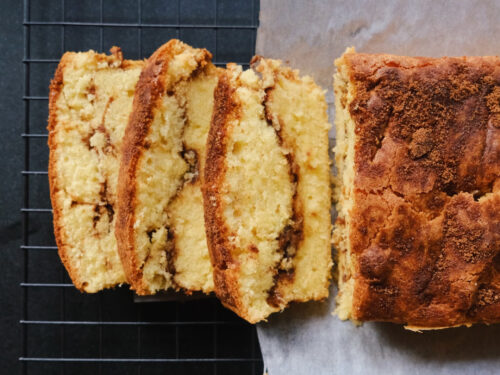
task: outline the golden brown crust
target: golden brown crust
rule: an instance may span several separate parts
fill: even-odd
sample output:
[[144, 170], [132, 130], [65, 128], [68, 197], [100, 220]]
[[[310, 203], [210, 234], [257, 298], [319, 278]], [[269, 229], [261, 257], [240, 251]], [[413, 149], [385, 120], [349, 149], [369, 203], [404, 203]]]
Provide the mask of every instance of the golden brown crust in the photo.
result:
[[[118, 181], [118, 209], [115, 232], [120, 256], [128, 282], [137, 294], [150, 294], [148, 288], [143, 284], [142, 271], [138, 264], [135, 249], [134, 227], [135, 219], [134, 215], [136, 204], [136, 176], [138, 163], [144, 152], [148, 147], [146, 139], [150, 129], [155, 108], [159, 107], [162, 94], [167, 91], [172, 83], [167, 81], [167, 70], [171, 60], [183, 45], [180, 41], [173, 39], [161, 47], [148, 59], [137, 83], [132, 110], [124, 136]], [[211, 54], [203, 49], [203, 55], [198, 67], [203, 68], [211, 58]]]
[[164, 74], [167, 70], [172, 53], [174, 40], [159, 48], [147, 61], [146, 65], [141, 73], [134, 96], [133, 107], [125, 133], [123, 141], [117, 192], [118, 212], [115, 231], [120, 255], [127, 279], [132, 288], [139, 294], [148, 294], [147, 290], [142, 284], [142, 274], [137, 264], [135, 253], [134, 232], [133, 227], [134, 223], [136, 180], [135, 175], [137, 164], [146, 147], [145, 141], [153, 118], [153, 109], [157, 106], [162, 94], [165, 90]]
[[50, 197], [53, 211], [53, 221], [54, 233], [59, 256], [65, 267], [72, 281], [76, 288], [83, 292], [85, 287], [79, 278], [77, 270], [73, 267], [67, 254], [67, 246], [63, 238], [62, 215], [62, 210], [55, 196], [59, 190], [59, 185], [57, 179], [55, 152], [58, 145], [55, 139], [55, 131], [57, 123], [57, 102], [63, 86], [64, 78], [64, 71], [67, 65], [68, 61], [71, 57], [73, 52], [63, 54], [49, 87], [49, 118], [47, 127], [48, 131], [49, 160], [48, 173], [50, 193]]
[[500, 59], [495, 57], [421, 58], [347, 53], [345, 57], [351, 81], [355, 86], [355, 97], [349, 105], [350, 114], [354, 121], [357, 140], [355, 148], [355, 202], [351, 217], [352, 226], [350, 236], [356, 266], [353, 317], [359, 320], [376, 320], [389, 321], [427, 328], [453, 326], [478, 322], [491, 323], [500, 320], [500, 187]]
[[135, 171], [138, 162], [145, 148], [145, 142], [153, 117], [152, 111], [164, 90], [164, 80], [159, 78], [168, 68], [170, 46], [165, 45], [154, 53], [148, 60], [141, 74], [135, 90], [132, 110], [123, 140], [122, 153], [120, 163], [120, 167], [117, 190], [117, 197], [118, 207], [115, 231], [119, 253], [127, 279], [132, 288], [139, 294], [146, 292], [141, 283], [141, 274], [136, 262], [133, 232], [136, 183]]
[[228, 242], [228, 229], [223, 218], [221, 191], [226, 169], [225, 160], [227, 136], [231, 123], [239, 117], [239, 107], [234, 97], [234, 88], [231, 87], [228, 72], [222, 72], [219, 77], [219, 81], [214, 93], [214, 107], [211, 124], [207, 139], [206, 161], [204, 175], [204, 182], [202, 189], [204, 206], [206, 235], [208, 248], [214, 270], [214, 286], [215, 292], [220, 301], [228, 308], [241, 315], [245, 313], [244, 306], [239, 297], [238, 282], [238, 265], [232, 257], [231, 252], [232, 245]]

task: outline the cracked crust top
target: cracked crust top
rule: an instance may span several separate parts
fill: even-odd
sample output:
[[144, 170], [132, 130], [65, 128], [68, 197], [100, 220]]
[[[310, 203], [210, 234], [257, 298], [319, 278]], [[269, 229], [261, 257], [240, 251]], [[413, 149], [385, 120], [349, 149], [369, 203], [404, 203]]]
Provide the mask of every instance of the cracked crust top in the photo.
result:
[[386, 55], [373, 55], [348, 52], [343, 57], [355, 95], [347, 105], [355, 124], [354, 189], [354, 207], [351, 213], [351, 247], [356, 269], [352, 311], [355, 319], [400, 322], [415, 328], [428, 328], [452, 326], [482, 322], [488, 323], [500, 321], [500, 59], [496, 57], [430, 58], [415, 58]]

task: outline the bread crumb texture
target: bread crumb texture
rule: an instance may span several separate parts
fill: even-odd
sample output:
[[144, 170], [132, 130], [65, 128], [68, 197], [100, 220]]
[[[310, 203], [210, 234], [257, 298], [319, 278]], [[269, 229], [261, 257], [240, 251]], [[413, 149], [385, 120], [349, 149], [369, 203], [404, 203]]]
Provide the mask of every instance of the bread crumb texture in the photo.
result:
[[423, 58], [362, 54], [349, 50], [336, 62], [337, 70], [335, 80], [337, 145], [336, 162], [342, 184], [337, 191], [337, 209], [339, 214], [334, 235], [339, 264], [339, 287], [337, 313], [342, 319], [388, 321], [406, 324], [413, 329], [441, 328], [476, 323], [492, 323], [500, 320], [500, 61], [498, 57]]

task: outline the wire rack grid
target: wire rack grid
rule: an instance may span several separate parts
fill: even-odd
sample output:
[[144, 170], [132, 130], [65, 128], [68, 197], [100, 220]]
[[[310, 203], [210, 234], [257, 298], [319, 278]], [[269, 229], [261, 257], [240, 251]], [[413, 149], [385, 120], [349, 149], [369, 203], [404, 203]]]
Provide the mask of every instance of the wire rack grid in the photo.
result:
[[21, 321], [22, 343], [20, 360], [21, 374], [164, 374], [262, 374], [262, 360], [254, 327], [242, 321], [226, 310], [213, 298], [187, 302], [134, 303], [132, 293], [126, 288], [104, 291], [94, 295], [82, 295], [72, 285], [58, 257], [52, 227], [47, 173], [48, 155], [46, 126], [48, 99], [48, 85], [61, 55], [67, 50], [82, 51], [92, 49], [104, 52], [114, 45], [121, 46], [127, 59], [145, 58], [170, 38], [176, 37], [196, 47], [204, 47], [212, 51], [216, 66], [231, 61], [247, 66], [254, 52], [259, 8], [259, 1], [209, 0], [198, 1], [178, 0], [24, 0], [24, 95], [24, 169], [21, 173], [24, 185], [24, 205], [21, 209], [23, 221], [23, 243], [21, 247], [23, 266], [23, 281], [20, 285], [23, 304]]

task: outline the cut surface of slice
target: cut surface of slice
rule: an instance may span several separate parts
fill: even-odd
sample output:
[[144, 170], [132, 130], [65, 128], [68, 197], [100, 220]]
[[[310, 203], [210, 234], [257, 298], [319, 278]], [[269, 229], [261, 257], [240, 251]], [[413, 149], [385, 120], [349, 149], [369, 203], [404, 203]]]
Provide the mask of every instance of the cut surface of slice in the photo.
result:
[[147, 61], [138, 83], [131, 116], [125, 134], [119, 175], [118, 206], [116, 231], [120, 254], [128, 281], [138, 294], [151, 294], [170, 288], [181, 289], [187, 292], [200, 291], [207, 293], [213, 290], [213, 276], [205, 236], [202, 198], [200, 189], [205, 151], [205, 142], [209, 127], [213, 104], [213, 93], [218, 77], [218, 69], [210, 63], [211, 55], [207, 50], [193, 48], [177, 40], [171, 40], [156, 51]]
[[214, 267], [215, 292], [223, 304], [251, 323], [266, 319], [269, 314], [283, 309], [292, 301], [320, 300], [327, 297], [331, 265], [330, 232], [330, 201], [327, 114], [323, 91], [308, 77], [299, 77], [298, 72], [283, 66], [276, 60], [254, 58], [253, 69], [243, 72], [240, 67], [230, 64], [227, 71], [222, 74], [215, 92], [214, 114], [207, 143], [207, 158], [203, 191], [208, 245]]
[[114, 47], [111, 55], [99, 54], [92, 51], [81, 53], [68, 52], [63, 55], [50, 86], [49, 115], [49, 177], [55, 235], [59, 254], [75, 286], [82, 291], [91, 293], [120, 284], [126, 281], [117, 249], [114, 230], [116, 203], [116, 191], [119, 163], [119, 155], [124, 132], [132, 106], [135, 87], [143, 65], [142, 61], [124, 60], [120, 48]]
[[334, 80], [337, 140], [335, 157], [341, 183], [337, 200], [338, 217], [335, 228], [334, 240], [338, 253], [339, 275], [339, 293], [337, 299], [337, 313], [342, 319], [386, 321], [405, 324], [409, 329], [434, 329], [479, 323], [494, 323], [500, 321], [500, 155], [500, 61], [499, 57], [417, 58], [403, 56], [362, 54], [350, 49], [336, 62], [337, 70]]

